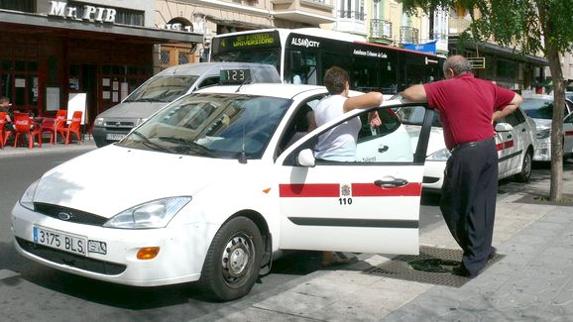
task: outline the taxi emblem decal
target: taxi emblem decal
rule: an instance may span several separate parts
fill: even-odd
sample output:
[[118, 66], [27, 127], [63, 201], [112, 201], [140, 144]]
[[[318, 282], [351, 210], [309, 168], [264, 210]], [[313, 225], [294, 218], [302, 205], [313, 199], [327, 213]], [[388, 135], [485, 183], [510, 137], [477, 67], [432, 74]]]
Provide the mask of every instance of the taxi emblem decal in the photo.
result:
[[350, 196], [351, 194], [351, 186], [347, 184], [343, 184], [345, 185], [341, 185], [340, 190], [341, 197], [342, 196]]

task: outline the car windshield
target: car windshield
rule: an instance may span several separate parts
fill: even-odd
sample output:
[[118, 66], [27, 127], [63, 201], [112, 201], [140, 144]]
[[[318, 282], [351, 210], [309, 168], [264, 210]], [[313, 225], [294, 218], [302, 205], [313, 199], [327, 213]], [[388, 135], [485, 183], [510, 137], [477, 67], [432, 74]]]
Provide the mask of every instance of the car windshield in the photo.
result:
[[520, 106], [523, 112], [527, 114], [529, 117], [537, 119], [552, 119], [553, 111], [553, 99], [531, 98], [526, 98]]
[[170, 102], [183, 95], [186, 94], [189, 89], [198, 78], [198, 75], [170, 75], [166, 76], [157, 76], [153, 78], [134, 91], [126, 100], [126, 102]]
[[238, 94], [191, 94], [174, 102], [159, 112], [117, 144], [126, 147], [143, 149], [170, 153], [220, 158], [240, 158], [244, 155], [247, 159], [257, 159], [261, 157], [275, 130], [291, 103], [289, 99]]

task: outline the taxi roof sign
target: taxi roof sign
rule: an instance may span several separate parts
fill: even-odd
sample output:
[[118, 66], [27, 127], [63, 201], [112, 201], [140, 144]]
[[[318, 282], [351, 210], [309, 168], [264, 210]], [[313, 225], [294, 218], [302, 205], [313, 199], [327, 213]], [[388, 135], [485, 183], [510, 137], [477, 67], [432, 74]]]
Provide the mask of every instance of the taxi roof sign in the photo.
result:
[[220, 79], [219, 83], [222, 84], [229, 85], [233, 84], [234, 85], [240, 85], [249, 83], [252, 81], [251, 76], [251, 72], [249, 68], [232, 68], [228, 69], [220, 69]]

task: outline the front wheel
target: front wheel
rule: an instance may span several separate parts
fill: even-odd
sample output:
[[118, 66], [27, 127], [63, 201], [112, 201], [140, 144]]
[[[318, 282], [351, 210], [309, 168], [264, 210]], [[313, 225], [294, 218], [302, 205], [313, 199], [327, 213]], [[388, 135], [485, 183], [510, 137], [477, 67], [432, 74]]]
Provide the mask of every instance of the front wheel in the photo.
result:
[[236, 217], [224, 224], [215, 235], [212, 241], [203, 266], [200, 283], [211, 298], [221, 301], [233, 300], [242, 297], [248, 293], [255, 283], [258, 276], [263, 253], [264, 245], [259, 229], [253, 221], [245, 217]]
[[528, 150], [525, 155], [523, 159], [522, 165], [521, 172], [516, 175], [516, 179], [520, 182], [529, 182], [531, 176], [532, 166], [532, 160], [533, 154], [531, 150]]

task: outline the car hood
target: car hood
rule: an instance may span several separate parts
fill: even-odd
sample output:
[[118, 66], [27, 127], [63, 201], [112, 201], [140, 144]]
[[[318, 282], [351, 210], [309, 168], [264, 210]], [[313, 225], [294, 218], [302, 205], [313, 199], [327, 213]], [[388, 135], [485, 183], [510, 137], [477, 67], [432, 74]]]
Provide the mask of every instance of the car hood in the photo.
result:
[[240, 180], [237, 175], [245, 173], [244, 166], [239, 169], [240, 163], [236, 160], [204, 158], [131, 149], [111, 145], [85, 154], [60, 165], [46, 173], [40, 180], [34, 198], [34, 202], [49, 203], [80, 210], [110, 218], [122, 211], [152, 200], [175, 196], [192, 196], [211, 183], [215, 183], [230, 177]]
[[537, 129], [542, 129], [551, 128], [552, 120], [544, 119], [540, 119], [532, 118], [532, 119], [535, 123]]
[[103, 112], [96, 117], [101, 118], [132, 118], [137, 119], [142, 118], [146, 118], [167, 104], [169, 104], [165, 102], [123, 102]]

